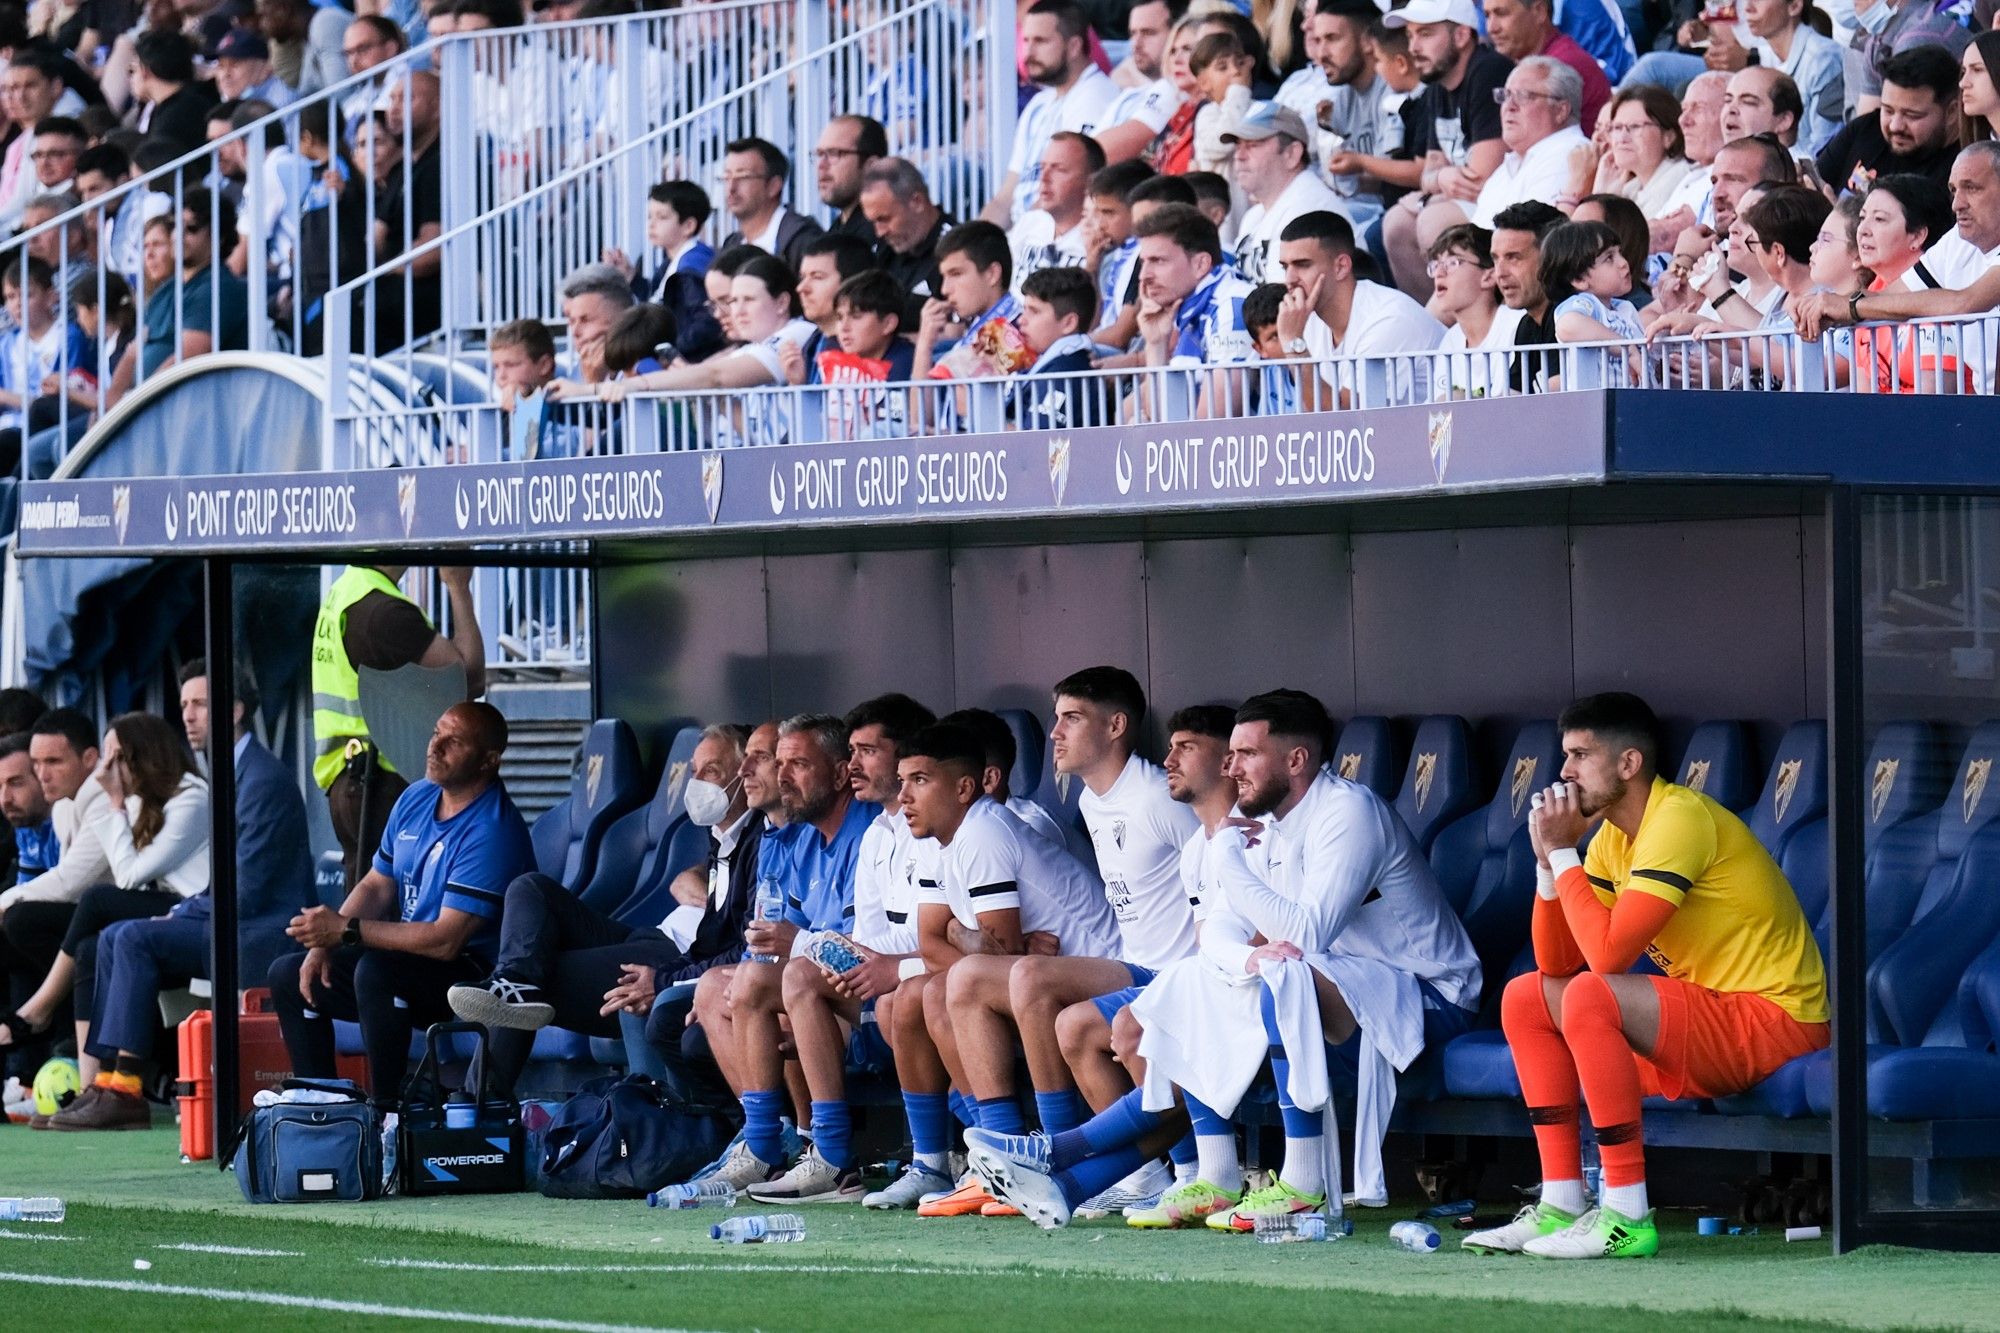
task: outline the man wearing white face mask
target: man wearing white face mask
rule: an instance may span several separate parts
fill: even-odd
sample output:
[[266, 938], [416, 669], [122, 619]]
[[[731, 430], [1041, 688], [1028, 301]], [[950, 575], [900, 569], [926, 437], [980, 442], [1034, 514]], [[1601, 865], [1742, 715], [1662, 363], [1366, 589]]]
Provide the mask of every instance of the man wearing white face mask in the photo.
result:
[[693, 754], [684, 799], [689, 820], [712, 830], [708, 895], [698, 906], [683, 900], [658, 927], [634, 927], [616, 921], [586, 905], [556, 880], [533, 872], [518, 878], [508, 887], [495, 971], [482, 983], [452, 987], [447, 999], [460, 1019], [484, 1024], [492, 1035], [492, 1075], [500, 1088], [511, 1088], [531, 1050], [534, 1032], [551, 1024], [596, 1036], [619, 1036], [618, 1011], [631, 1008], [644, 1013], [660, 976], [671, 976], [698, 962], [700, 927], [710, 908], [730, 896], [739, 849], [757, 847], [762, 815], [748, 808], [742, 772], [749, 729], [732, 723], [708, 726]]

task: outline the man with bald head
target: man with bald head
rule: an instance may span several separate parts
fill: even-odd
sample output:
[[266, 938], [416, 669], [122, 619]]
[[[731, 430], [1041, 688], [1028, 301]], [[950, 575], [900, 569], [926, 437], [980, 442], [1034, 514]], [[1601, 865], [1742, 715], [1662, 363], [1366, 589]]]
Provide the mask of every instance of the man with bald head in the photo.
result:
[[456, 704], [440, 717], [427, 749], [424, 776], [398, 798], [368, 873], [361, 878], [337, 911], [314, 905], [293, 919], [286, 933], [307, 952], [279, 958], [270, 968], [269, 983], [293, 1069], [300, 1078], [336, 1078], [334, 1018], [359, 1022], [374, 1095], [379, 1101], [397, 1098], [404, 1082], [411, 1033], [452, 1017], [446, 994], [452, 985], [481, 979], [492, 967], [508, 885], [535, 865], [527, 827], [504, 788], [499, 771], [508, 740], [507, 723], [497, 709], [482, 701]]
[[1726, 141], [1721, 126], [1721, 115], [1731, 75], [1712, 69], [1697, 76], [1684, 90], [1679, 126], [1682, 131], [1687, 159], [1693, 166], [1665, 204], [1662, 214], [1651, 223], [1651, 250], [1656, 253], [1670, 251], [1682, 230], [1698, 225], [1715, 225], [1710, 198], [1710, 168]]

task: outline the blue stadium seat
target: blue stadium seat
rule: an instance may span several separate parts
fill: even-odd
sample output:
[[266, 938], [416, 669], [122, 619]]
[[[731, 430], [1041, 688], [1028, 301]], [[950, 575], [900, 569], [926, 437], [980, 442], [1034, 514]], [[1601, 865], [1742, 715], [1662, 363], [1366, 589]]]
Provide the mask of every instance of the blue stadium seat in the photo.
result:
[[1826, 816], [1828, 801], [1826, 724], [1819, 720], [1805, 720], [1788, 728], [1771, 760], [1761, 796], [1745, 817], [1748, 827], [1777, 861], [1783, 863], [1790, 840], [1803, 825]]
[[569, 795], [535, 821], [531, 834], [538, 869], [574, 890], [588, 883], [595, 869], [599, 843], [612, 822], [645, 798], [645, 773], [637, 741], [629, 725], [617, 719], [600, 719], [592, 724], [581, 747]]
[[1560, 739], [1553, 722], [1531, 722], [1521, 729], [1502, 772], [1500, 787], [1485, 808], [1464, 816], [1439, 834], [1431, 849], [1430, 860], [1446, 896], [1464, 924], [1481, 959], [1483, 977], [1497, 978], [1528, 938], [1535, 879], [1534, 857], [1526, 825], [1531, 793], [1548, 785], [1561, 769]]
[[[1045, 809], [1065, 831], [1065, 847], [1096, 874], [1095, 851], [1078, 805], [1084, 787], [1080, 779], [1055, 773], [1052, 747], [1046, 743], [1046, 731], [1036, 715], [1024, 709], [999, 709], [999, 714], [1014, 732], [1019, 753], [1009, 791], [1016, 796], [1027, 796]], [[1014, 778], [1027, 779], [1031, 773], [1034, 781], [1015, 787]], [[1036, 756], [1031, 768], [1028, 756]]]
[[1472, 773], [1470, 733], [1464, 718], [1453, 715], [1432, 715], [1421, 720], [1411, 747], [1409, 766], [1400, 791], [1393, 804], [1423, 852], [1428, 853], [1433, 842], [1448, 824], [1471, 809], [1478, 800]]
[[996, 713], [1008, 727], [1015, 741], [1016, 759], [1008, 779], [1009, 792], [1014, 796], [1035, 799], [1043, 786], [1046, 744], [1046, 729], [1034, 714], [1024, 709], [1001, 709]]
[[1679, 765], [1673, 771], [1673, 781], [1710, 797], [1732, 811], [1745, 811], [1758, 795], [1749, 732], [1741, 721], [1709, 721], [1698, 726], [1690, 738]]
[[1330, 762], [1338, 775], [1366, 786], [1387, 802], [1395, 800], [1400, 772], [1399, 757], [1389, 719], [1378, 716], [1361, 716], [1349, 720], [1341, 729]]
[[579, 896], [584, 903], [625, 923], [655, 925], [668, 913], [672, 876], [705, 858], [708, 832], [685, 818], [685, 789], [702, 728], [687, 722], [676, 732], [651, 801], [621, 817], [605, 837], [598, 871]]

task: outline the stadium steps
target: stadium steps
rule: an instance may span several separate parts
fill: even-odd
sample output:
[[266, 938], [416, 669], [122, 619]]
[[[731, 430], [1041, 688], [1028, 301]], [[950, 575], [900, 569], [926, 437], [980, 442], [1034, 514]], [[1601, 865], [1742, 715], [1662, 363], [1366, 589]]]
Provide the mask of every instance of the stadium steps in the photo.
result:
[[510, 743], [501, 769], [504, 781], [523, 817], [531, 823], [568, 794], [578, 751], [589, 725], [589, 688], [587, 682], [552, 684], [495, 684], [487, 697], [509, 719]]

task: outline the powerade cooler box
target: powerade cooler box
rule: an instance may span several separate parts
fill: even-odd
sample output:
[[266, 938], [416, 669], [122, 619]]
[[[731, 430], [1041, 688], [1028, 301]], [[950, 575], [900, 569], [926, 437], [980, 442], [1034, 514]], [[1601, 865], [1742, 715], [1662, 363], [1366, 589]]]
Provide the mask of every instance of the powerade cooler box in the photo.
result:
[[[485, 1083], [486, 1033], [481, 1025], [460, 1022], [434, 1024], [426, 1033], [424, 1058], [405, 1086], [398, 1127], [398, 1169], [402, 1194], [416, 1196], [519, 1192], [525, 1188], [525, 1148], [519, 1102], [495, 1096]], [[459, 1032], [472, 1036], [477, 1042], [461, 1089], [447, 1089], [443, 1082], [443, 1039]], [[470, 1122], [453, 1128], [446, 1117]]]

